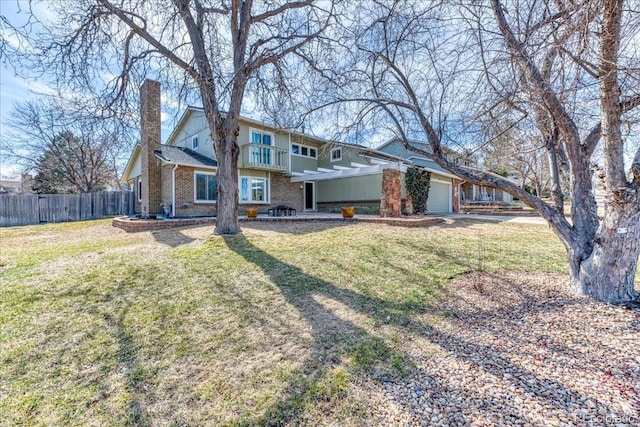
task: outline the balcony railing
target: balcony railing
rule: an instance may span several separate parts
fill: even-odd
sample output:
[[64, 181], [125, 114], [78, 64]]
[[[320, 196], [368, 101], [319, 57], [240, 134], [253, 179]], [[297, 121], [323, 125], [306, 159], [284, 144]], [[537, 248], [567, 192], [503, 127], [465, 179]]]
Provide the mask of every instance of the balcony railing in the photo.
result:
[[251, 144], [242, 145], [241, 148], [240, 167], [274, 171], [287, 171], [288, 167], [287, 168], [288, 153], [286, 149], [268, 145], [249, 143]]

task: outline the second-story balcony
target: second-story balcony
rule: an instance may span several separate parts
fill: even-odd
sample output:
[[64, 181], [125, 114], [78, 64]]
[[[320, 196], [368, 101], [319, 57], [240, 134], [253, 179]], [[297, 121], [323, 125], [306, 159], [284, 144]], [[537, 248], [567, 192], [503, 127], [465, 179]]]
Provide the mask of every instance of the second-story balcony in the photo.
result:
[[273, 171], [287, 172], [288, 168], [288, 153], [286, 149], [270, 145], [249, 143], [240, 147], [241, 149], [239, 163], [239, 167]]

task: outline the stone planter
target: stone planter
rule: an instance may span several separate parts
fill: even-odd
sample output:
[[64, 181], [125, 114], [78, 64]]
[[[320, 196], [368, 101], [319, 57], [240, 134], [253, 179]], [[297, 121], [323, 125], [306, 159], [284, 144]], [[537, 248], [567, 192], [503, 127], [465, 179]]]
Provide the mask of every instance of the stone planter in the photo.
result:
[[355, 207], [341, 207], [341, 211], [343, 219], [344, 218], [353, 218], [355, 211]]
[[253, 208], [248, 208], [247, 211], [247, 217], [250, 218], [254, 219], [257, 218], [258, 212], [258, 210]]

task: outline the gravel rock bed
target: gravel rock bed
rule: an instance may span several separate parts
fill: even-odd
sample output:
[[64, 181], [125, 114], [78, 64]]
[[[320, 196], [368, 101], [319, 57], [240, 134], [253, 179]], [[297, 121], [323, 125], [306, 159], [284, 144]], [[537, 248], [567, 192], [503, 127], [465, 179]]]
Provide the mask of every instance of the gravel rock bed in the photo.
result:
[[571, 295], [565, 289], [565, 275], [518, 272], [472, 273], [455, 279], [450, 287], [452, 295], [438, 309], [442, 322], [413, 319], [425, 339], [418, 339], [406, 349], [417, 365], [408, 378], [377, 383], [379, 406], [378, 420], [381, 425], [503, 426], [640, 426], [640, 310], [603, 305]]

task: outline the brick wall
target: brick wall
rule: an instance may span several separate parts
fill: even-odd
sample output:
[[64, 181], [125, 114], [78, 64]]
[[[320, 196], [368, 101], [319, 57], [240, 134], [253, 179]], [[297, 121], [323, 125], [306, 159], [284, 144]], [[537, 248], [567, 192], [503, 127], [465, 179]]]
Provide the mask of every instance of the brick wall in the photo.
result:
[[238, 211], [239, 215], [245, 215], [247, 209], [252, 208], [257, 209], [259, 214], [267, 214], [270, 208], [280, 205], [285, 205], [294, 208], [298, 214], [303, 211], [303, 191], [300, 187], [301, 183], [292, 183], [289, 178], [282, 175], [272, 173], [270, 179], [270, 204], [258, 203], [245, 203], [239, 204]]
[[[440, 223], [444, 220], [439, 217], [388, 218], [358, 218], [356, 213], [356, 217], [349, 219], [324, 217], [261, 217], [254, 219], [240, 218], [239, 222], [276, 222], [289, 223], [293, 222], [308, 223], [325, 223], [330, 222], [339, 224], [365, 222], [369, 222], [394, 226], [413, 227], [423, 227]], [[140, 232], [173, 228], [204, 225], [215, 224], [215, 218], [204, 218], [175, 220], [147, 220], [133, 219], [126, 217], [113, 218], [112, 225], [128, 232]]]
[[161, 183], [162, 205], [172, 205], [172, 170], [175, 166], [171, 164], [164, 164], [163, 162], [161, 173]]
[[401, 216], [401, 207], [402, 203], [401, 198], [401, 192], [400, 171], [392, 169], [383, 169], [382, 186], [382, 194], [380, 202], [380, 217], [397, 217]]
[[295, 208], [300, 213], [303, 209], [303, 191], [300, 187], [302, 183], [295, 182], [294, 184], [289, 178], [279, 174], [271, 174], [271, 206], [284, 205]]
[[[189, 167], [181, 166], [175, 171], [176, 187], [176, 202], [175, 211], [177, 217], [206, 216], [212, 216], [216, 214], [216, 203], [207, 203], [195, 202], [194, 184], [195, 168]], [[166, 203], [171, 204], [172, 191], [171, 176], [173, 165], [166, 165], [163, 169], [163, 188], [168, 188], [168, 192], [164, 191]]]
[[141, 115], [141, 145], [142, 193], [141, 212], [142, 216], [153, 216], [159, 212], [162, 199], [161, 188], [161, 169], [160, 160], [155, 156], [154, 151], [159, 149], [161, 140], [160, 133], [161, 126], [160, 111], [161, 106], [160, 99], [160, 83], [152, 80], [145, 80], [140, 90]]

